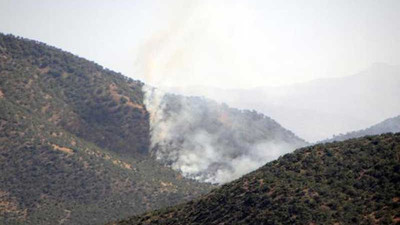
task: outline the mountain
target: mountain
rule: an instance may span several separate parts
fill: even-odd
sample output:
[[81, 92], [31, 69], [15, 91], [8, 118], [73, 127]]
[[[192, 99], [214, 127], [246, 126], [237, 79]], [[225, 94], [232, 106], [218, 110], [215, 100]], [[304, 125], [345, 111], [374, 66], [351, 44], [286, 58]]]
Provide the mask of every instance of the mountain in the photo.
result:
[[146, 85], [72, 54], [36, 41], [0, 34], [0, 223], [11, 224], [99, 224], [190, 200], [213, 189], [215, 185], [206, 182], [223, 183], [239, 177], [284, 153], [293, 151], [297, 147], [308, 144], [269, 117], [253, 111], [239, 110], [201, 97], [188, 97], [162, 93], [149, 89]]
[[227, 184], [196, 200], [183, 204], [113, 223], [122, 225], [155, 224], [258, 224], [400, 224], [400, 218], [400, 143], [400, 133], [366, 137], [339, 142], [315, 145], [297, 150], [293, 154], [288, 154], [237, 180]]
[[201, 95], [226, 103], [233, 107], [245, 109], [253, 109], [270, 116], [280, 122], [282, 126], [289, 129], [309, 142], [315, 142], [329, 138], [334, 134], [343, 133], [354, 130], [359, 130], [380, 122], [384, 119], [397, 116], [400, 111], [400, 102], [397, 98], [400, 94], [400, 66], [377, 63], [356, 74], [341, 77], [321, 79], [291, 85], [274, 87], [264, 86], [247, 89], [223, 89], [206, 87], [172, 88], [167, 90], [182, 94]]
[[185, 201], [211, 190], [214, 186], [183, 178], [181, 174], [163, 165], [149, 156], [149, 115], [143, 102], [143, 83], [125, 77], [91, 62], [42, 43], [0, 34], [0, 224], [101, 224], [110, 220]]
[[400, 116], [390, 118], [383, 121], [377, 124], [365, 129], [357, 131], [349, 132], [345, 134], [335, 135], [333, 138], [322, 141], [323, 142], [341, 141], [353, 138], [364, 137], [362, 136], [372, 135], [376, 135], [386, 133], [390, 133], [388, 132], [395, 133], [400, 132]]
[[156, 158], [175, 169], [180, 171], [187, 177], [202, 181], [216, 183], [223, 183], [231, 181], [277, 158], [281, 155], [293, 151], [297, 148], [307, 145], [307, 143], [269, 117], [255, 111], [245, 110], [239, 110], [202, 97], [188, 97], [160, 92], [156, 89], [146, 88], [146, 106], [150, 113], [151, 140], [152, 146], [151, 151]]

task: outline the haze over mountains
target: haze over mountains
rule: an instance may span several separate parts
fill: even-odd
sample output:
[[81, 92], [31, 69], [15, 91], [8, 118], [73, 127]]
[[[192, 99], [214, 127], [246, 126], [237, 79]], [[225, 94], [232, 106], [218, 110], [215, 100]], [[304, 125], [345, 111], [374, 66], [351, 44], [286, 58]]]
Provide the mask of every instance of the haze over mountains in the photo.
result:
[[[164, 93], [102, 67], [94, 63], [38, 42], [1, 34], [0, 39], [0, 151], [0, 202], [0, 221], [5, 223], [62, 224], [96, 224], [187, 201], [210, 191], [215, 186], [202, 182], [225, 183], [235, 179], [307, 143], [269, 117], [254, 111], [236, 109], [203, 97], [187, 97], [180, 95]], [[381, 95], [381, 102], [373, 104], [388, 110], [376, 111], [375, 116], [389, 114], [397, 105], [394, 99], [397, 69], [393, 69], [392, 73], [382, 80], [387, 90]], [[364, 80], [354, 93], [365, 97], [368, 93], [364, 88], [371, 88], [378, 80], [372, 75], [367, 79], [362, 75], [352, 77], [354, 83]], [[377, 132], [395, 131], [397, 117], [373, 128]], [[334, 86], [327, 89], [326, 96], [338, 86]], [[385, 105], [389, 100], [395, 103], [392, 108]], [[340, 101], [333, 102], [333, 106], [340, 107]], [[374, 71], [383, 71], [381, 64]], [[307, 97], [304, 86], [301, 93]], [[359, 105], [368, 108], [368, 103]], [[308, 83], [307, 87], [316, 86]]]
[[379, 123], [367, 128], [362, 130], [349, 132], [345, 134], [336, 135], [332, 138], [324, 140], [321, 142], [326, 142], [339, 141], [348, 140], [348, 139], [361, 137], [369, 135], [374, 135], [386, 133], [396, 133], [400, 132], [400, 116], [395, 117], [387, 119]]
[[291, 224], [312, 225], [323, 224], [400, 225], [400, 0], [275, 1], [271, 0], [158, 0], [138, 1], [0, 0], [0, 225], [58, 225], [137, 224], [179, 225]]
[[400, 0], [275, 1], [271, 0], [228, 1], [202, 0], [96, 1], [0, 0], [0, 225], [94, 225], [107, 223], [129, 225], [209, 225], [347, 224], [376, 225], [400, 224]]
[[329, 138], [337, 134], [363, 129], [384, 120], [398, 115], [400, 111], [400, 102], [398, 98], [400, 94], [400, 66], [395, 66], [378, 63], [354, 75], [337, 78], [322, 79], [288, 86], [270, 87], [262, 87], [244, 90], [227, 90], [207, 87], [173, 88], [167, 90], [189, 95], [203, 95], [221, 102], [225, 102], [233, 107], [253, 109], [266, 114], [280, 122], [283, 126], [288, 128], [309, 142], [314, 142]]

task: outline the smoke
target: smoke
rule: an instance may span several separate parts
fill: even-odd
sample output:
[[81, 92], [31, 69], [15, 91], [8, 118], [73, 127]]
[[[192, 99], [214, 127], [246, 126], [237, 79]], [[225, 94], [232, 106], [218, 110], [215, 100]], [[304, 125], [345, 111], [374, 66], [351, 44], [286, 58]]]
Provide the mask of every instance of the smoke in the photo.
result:
[[[251, 8], [242, 1], [233, 1], [229, 2], [219, 1], [211, 1], [175, 0], [164, 15], [161, 19], [167, 21], [162, 29], [154, 31], [139, 48], [136, 63], [136, 74], [142, 74], [145, 78], [146, 83], [159, 87], [164, 86], [209, 85], [215, 86], [232, 87], [244, 84], [253, 85], [260, 84], [253, 78], [262, 79], [266, 74], [263, 67], [272, 68], [277, 66], [272, 61], [277, 57], [273, 50], [270, 54], [274, 56], [269, 60], [265, 60], [265, 48], [273, 48], [274, 45], [266, 44], [265, 34], [261, 34], [261, 30], [256, 23], [259, 19]], [[246, 76], [252, 76], [253, 79], [241, 79]]]
[[295, 148], [294, 146], [287, 143], [278, 142], [270, 141], [265, 141], [253, 145], [248, 152], [236, 158], [229, 160], [231, 170], [218, 170], [213, 177], [211, 182], [222, 183], [228, 182], [238, 178], [260, 167], [266, 163], [276, 159], [280, 156], [287, 153], [292, 152]]
[[261, 166], [267, 162], [275, 159], [281, 155], [287, 153], [304, 144], [301, 140], [282, 128], [274, 121], [269, 118], [251, 111], [243, 111], [230, 108], [226, 105], [217, 103], [200, 97], [185, 97], [166, 93], [162, 91], [148, 86], [144, 86], [145, 98], [145, 104], [150, 114], [151, 136], [151, 153], [155, 158], [181, 172], [184, 176], [205, 182], [218, 183], [224, 183], [237, 178]]
[[[230, 86], [259, 84], [259, 80], [266, 75], [264, 68], [274, 68], [276, 57], [274, 44], [268, 43], [268, 39], [259, 26], [259, 19], [253, 9], [242, 1], [233, 1], [228, 4], [222, 1], [177, 1], [167, 8], [171, 10], [169, 16], [163, 15], [166, 23], [165, 29], [153, 33], [141, 47], [136, 61], [137, 73], [145, 75], [145, 82], [156, 87], [201, 85]], [[305, 143], [271, 119], [253, 111], [242, 111], [199, 97], [185, 97], [166, 93], [160, 90], [145, 86], [145, 104], [150, 114], [151, 136], [151, 152], [154, 157], [190, 178], [205, 182], [220, 183], [228, 182], [245, 174], [276, 158], [280, 155], [291, 151]], [[243, 79], [251, 75], [252, 79]]]

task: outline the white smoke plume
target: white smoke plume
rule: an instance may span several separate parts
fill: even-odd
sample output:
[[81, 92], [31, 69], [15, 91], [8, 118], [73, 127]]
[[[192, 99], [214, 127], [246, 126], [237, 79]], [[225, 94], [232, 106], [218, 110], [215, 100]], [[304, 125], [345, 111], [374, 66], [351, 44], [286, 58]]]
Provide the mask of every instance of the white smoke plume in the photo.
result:
[[290, 152], [305, 143], [290, 132], [282, 128], [274, 121], [269, 118], [251, 111], [242, 111], [199, 97], [186, 97], [164, 93], [163, 91], [144, 85], [145, 99], [145, 104], [150, 114], [151, 136], [151, 153], [159, 160], [169, 165], [174, 169], [181, 172], [184, 176], [205, 182], [218, 183], [228, 182], [241, 176], [286, 153]]

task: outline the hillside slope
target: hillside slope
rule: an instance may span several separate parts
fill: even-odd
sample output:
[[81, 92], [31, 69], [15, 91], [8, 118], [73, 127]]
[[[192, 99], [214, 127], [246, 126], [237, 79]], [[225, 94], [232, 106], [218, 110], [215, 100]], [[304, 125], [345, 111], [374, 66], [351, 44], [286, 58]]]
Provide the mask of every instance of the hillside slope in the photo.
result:
[[400, 133], [352, 139], [347, 141], [325, 144], [321, 144], [297, 150], [292, 154], [288, 154], [237, 180], [227, 184], [196, 200], [170, 208], [149, 213], [118, 222], [114, 224], [217, 224], [400, 224], [400, 218], [400, 143]]
[[249, 172], [254, 170], [285, 153], [291, 152], [300, 147], [307, 145], [307, 143], [272, 119], [253, 110], [239, 110], [202, 97], [189, 97], [159, 92], [153, 89], [146, 91], [146, 106], [150, 113], [151, 137], [152, 148], [150, 152], [163, 162], [182, 172], [184, 176], [207, 182], [222, 183], [231, 181]]
[[357, 131], [349, 132], [345, 134], [342, 134], [334, 136], [333, 138], [322, 141], [323, 142], [341, 141], [349, 139], [354, 138], [362, 137], [368, 135], [376, 135], [386, 133], [395, 133], [400, 132], [400, 116], [390, 118], [383, 121], [379, 123], [365, 129]]
[[47, 224], [101, 224], [107, 221], [184, 201], [209, 191], [213, 186], [185, 179], [177, 172], [162, 165], [149, 156], [149, 116], [143, 104], [142, 83], [125, 77], [86, 60], [44, 44], [7, 35], [0, 34], [0, 223]]

